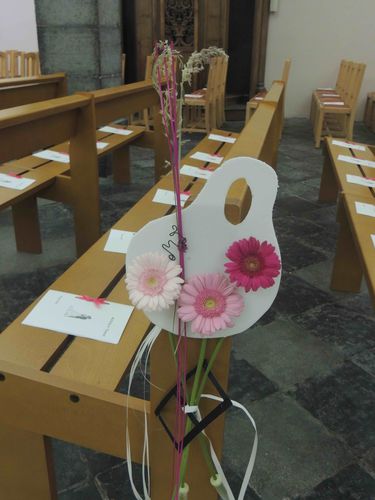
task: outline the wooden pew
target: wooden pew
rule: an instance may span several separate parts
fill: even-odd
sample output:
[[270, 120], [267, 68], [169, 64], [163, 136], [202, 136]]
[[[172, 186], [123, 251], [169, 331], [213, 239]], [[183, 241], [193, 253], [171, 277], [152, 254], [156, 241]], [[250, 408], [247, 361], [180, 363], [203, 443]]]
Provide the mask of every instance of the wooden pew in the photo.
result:
[[[36, 253], [41, 252], [41, 244], [37, 204], [37, 197], [45, 197], [71, 204], [74, 211], [77, 250], [79, 255], [97, 240], [100, 234], [100, 223], [97, 162], [95, 142], [95, 122], [93, 101], [90, 97], [70, 96], [8, 109], [0, 112], [0, 163], [7, 162], [16, 158], [23, 158], [0, 166], [0, 173], [7, 174], [12, 173], [36, 180], [29, 187], [21, 191], [0, 187], [0, 210], [11, 206], [18, 250]], [[28, 155], [51, 144], [57, 143], [70, 138], [70, 167], [65, 164], [45, 161]], [[49, 192], [52, 185], [54, 190]]]
[[[26, 498], [33, 500], [46, 500], [55, 496], [49, 437], [54, 437], [116, 456], [125, 457], [125, 431], [126, 405], [129, 405], [129, 423], [132, 442], [132, 458], [135, 463], [142, 460], [144, 400], [122, 394], [117, 389], [150, 325], [143, 313], [135, 310], [118, 345], [106, 344], [23, 325], [22, 320], [35, 304], [35, 302], [0, 335], [0, 436], [4, 437], [0, 451], [0, 469], [5, 471], [0, 477], [0, 491], [5, 492], [7, 500]], [[57, 290], [106, 298], [121, 303], [129, 303], [124, 281], [124, 255], [103, 251], [109, 233], [103, 236], [50, 287]], [[170, 496], [171, 442], [153, 413], [164, 392], [175, 384], [175, 368], [166, 334], [162, 333], [153, 348], [151, 362], [151, 398], [145, 408], [149, 416], [151, 445], [152, 500], [164, 500]], [[237, 137], [235, 145], [204, 139], [181, 162], [212, 169], [218, 166], [190, 158], [196, 150], [226, 157], [268, 155], [267, 146], [274, 143], [266, 136], [279, 137], [279, 130], [273, 122], [278, 106], [271, 101], [259, 107], [253, 118], [258, 115], [256, 134], [252, 135], [251, 120], [239, 136], [221, 131], [214, 132]], [[137, 231], [149, 221], [171, 212], [172, 206], [152, 203], [157, 188], [173, 189], [172, 175], [166, 175], [128, 212], [113, 227], [122, 230]], [[211, 500], [217, 497], [215, 492], [209, 485], [206, 471], [197, 443], [191, 445], [188, 479], [193, 492], [199, 487], [203, 499]], [[231, 340], [226, 338], [215, 366], [215, 375], [225, 389], [227, 385]], [[224, 418], [220, 417], [206, 429], [220, 458], [221, 453]], [[204, 186], [204, 180], [181, 175], [181, 190], [190, 191], [192, 200]], [[192, 339], [189, 343], [188, 368], [196, 364], [199, 341]], [[14, 481], [14, 472], [22, 467], [23, 481]], [[211, 406], [202, 404], [203, 412]], [[214, 344], [209, 341], [209, 352]], [[16, 448], [12, 443], [21, 443]]]
[[331, 288], [335, 290], [352, 292], [356, 292], [360, 291], [363, 274], [375, 309], [375, 218], [357, 213], [356, 206], [356, 202], [369, 204], [375, 206], [375, 197], [367, 197], [345, 193], [341, 193], [338, 219], [340, 223], [340, 227], [331, 278]]
[[56, 73], [56, 74], [19, 78], [10, 78], [0, 79], [0, 109], [5, 109], [13, 107], [65, 96], [67, 95], [67, 83], [65, 73]]

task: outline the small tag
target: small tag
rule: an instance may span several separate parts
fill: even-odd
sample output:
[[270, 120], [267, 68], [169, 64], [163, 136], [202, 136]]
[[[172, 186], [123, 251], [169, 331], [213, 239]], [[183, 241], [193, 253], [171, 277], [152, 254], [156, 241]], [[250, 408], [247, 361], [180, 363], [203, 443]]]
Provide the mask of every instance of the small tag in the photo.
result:
[[375, 234], [373, 234], [372, 233], [371, 238], [375, 249]]
[[20, 190], [22, 190], [28, 187], [35, 182], [36, 182], [35, 179], [28, 178], [6, 174], [0, 173], [0, 187], [11, 189]]
[[34, 157], [36, 157], [49, 160], [68, 164], [70, 160], [69, 154], [56, 152], [57, 151], [48, 150], [44, 150], [33, 154]]
[[113, 134], [126, 136], [132, 134], [133, 132], [133, 130], [125, 129], [118, 128], [110, 126], [106, 126], [99, 128], [99, 132], [100, 131]]
[[355, 204], [356, 209], [357, 213], [363, 215], [368, 216], [375, 217], [375, 205], [370, 204], [356, 201]]
[[132, 239], [135, 234], [135, 232], [117, 230], [115, 229], [111, 229], [110, 233], [107, 240], [104, 250], [108, 252], [112, 252], [126, 254], [130, 243]]
[[189, 165], [183, 165], [180, 170], [180, 174], [181, 174], [193, 177], [201, 178], [206, 180], [212, 175], [212, 171], [207, 171], [211, 169], [201, 169], [201, 168]]
[[97, 149], [100, 150], [106, 148], [109, 144], [110, 143], [100, 142], [102, 141], [97, 141], [96, 144]]
[[186, 414], [197, 413], [198, 409], [198, 406], [195, 406], [185, 405], [183, 408], [184, 413]]
[[200, 160], [205, 162], [212, 163], [220, 164], [224, 158], [218, 155], [210, 154], [198, 151], [192, 155], [191, 156], [192, 159]]
[[347, 173], [346, 178], [347, 182], [367, 187], [374, 188], [375, 188], [375, 180], [370, 179], [359, 176], [352, 175]]
[[[167, 190], [163, 189], [157, 189], [157, 190], [152, 201], [158, 203], [176, 206], [175, 194], [174, 191]], [[180, 198], [182, 207], [184, 206], [190, 195], [181, 193]]]
[[365, 151], [366, 149], [366, 147], [362, 145], [358, 144], [348, 143], [343, 141], [337, 140], [332, 140], [332, 145], [334, 145], [342, 147], [349, 148], [353, 150]]
[[340, 161], [346, 162], [352, 164], [365, 166], [366, 167], [375, 168], [375, 161], [365, 160], [364, 160], [350, 156], [342, 155], [340, 155], [336, 158]]
[[213, 140], [220, 142], [234, 143], [236, 142], [236, 138], [225, 136], [218, 134], [209, 134], [208, 139]]

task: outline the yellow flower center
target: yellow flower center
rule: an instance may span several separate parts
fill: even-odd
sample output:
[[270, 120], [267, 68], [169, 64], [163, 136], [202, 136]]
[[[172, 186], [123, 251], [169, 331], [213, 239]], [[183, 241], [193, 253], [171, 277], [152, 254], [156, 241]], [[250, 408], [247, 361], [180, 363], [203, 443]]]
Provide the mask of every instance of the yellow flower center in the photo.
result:
[[216, 305], [216, 301], [212, 298], [207, 298], [204, 303], [205, 308], [209, 309], [213, 309]]
[[147, 285], [151, 287], [156, 287], [158, 285], [158, 281], [156, 277], [152, 276], [147, 279]]
[[248, 271], [253, 272], [257, 271], [260, 267], [260, 263], [257, 257], [247, 257], [244, 262], [245, 267]]

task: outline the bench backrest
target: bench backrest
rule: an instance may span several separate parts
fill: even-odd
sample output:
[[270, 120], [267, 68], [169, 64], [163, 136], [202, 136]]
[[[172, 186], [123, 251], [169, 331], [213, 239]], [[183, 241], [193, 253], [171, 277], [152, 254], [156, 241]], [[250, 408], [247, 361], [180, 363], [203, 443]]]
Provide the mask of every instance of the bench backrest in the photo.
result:
[[0, 110], [55, 98], [67, 96], [67, 83], [65, 73], [54, 74], [20, 78], [14, 78], [0, 79]]

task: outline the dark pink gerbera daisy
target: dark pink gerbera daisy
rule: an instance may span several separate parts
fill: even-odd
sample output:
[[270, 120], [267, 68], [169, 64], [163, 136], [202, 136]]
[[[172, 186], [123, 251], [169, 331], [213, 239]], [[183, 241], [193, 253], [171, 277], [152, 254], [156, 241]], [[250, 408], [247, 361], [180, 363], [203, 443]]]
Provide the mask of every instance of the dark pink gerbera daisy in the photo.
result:
[[251, 290], [256, 291], [260, 288], [268, 288], [274, 285], [274, 278], [280, 274], [281, 264], [280, 259], [275, 251], [275, 247], [266, 241], [261, 242], [253, 237], [246, 239], [242, 239], [233, 243], [229, 248], [225, 255], [233, 262], [225, 263], [225, 270], [229, 275], [231, 282], [236, 282], [238, 287], [243, 287], [247, 293]]

